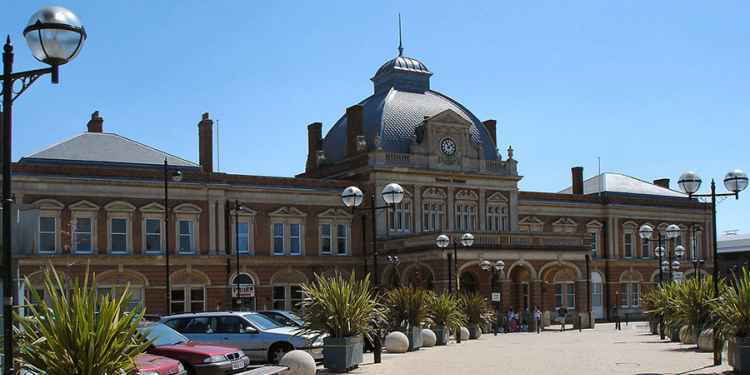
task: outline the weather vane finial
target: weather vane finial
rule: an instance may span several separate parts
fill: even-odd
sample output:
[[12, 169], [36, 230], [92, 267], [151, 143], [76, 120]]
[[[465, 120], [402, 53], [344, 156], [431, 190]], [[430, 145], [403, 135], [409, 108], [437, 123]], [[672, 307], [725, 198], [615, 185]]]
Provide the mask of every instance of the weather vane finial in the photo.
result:
[[400, 12], [398, 15], [399, 21], [399, 46], [398, 48], [399, 52], [399, 56], [403, 56], [402, 36], [401, 17]]

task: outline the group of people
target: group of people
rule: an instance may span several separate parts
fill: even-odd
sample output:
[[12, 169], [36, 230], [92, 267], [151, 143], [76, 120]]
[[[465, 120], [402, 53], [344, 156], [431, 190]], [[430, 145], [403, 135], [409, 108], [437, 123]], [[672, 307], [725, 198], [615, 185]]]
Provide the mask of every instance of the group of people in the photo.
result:
[[510, 307], [507, 311], [505, 315], [501, 317], [502, 321], [498, 323], [500, 329], [501, 327], [503, 333], [518, 332], [529, 332], [530, 326], [532, 322], [535, 323], [532, 328], [536, 328], [537, 333], [541, 333], [541, 322], [542, 314], [541, 310], [537, 307], [534, 308], [533, 312], [527, 307], [519, 312], [514, 311], [513, 307]]

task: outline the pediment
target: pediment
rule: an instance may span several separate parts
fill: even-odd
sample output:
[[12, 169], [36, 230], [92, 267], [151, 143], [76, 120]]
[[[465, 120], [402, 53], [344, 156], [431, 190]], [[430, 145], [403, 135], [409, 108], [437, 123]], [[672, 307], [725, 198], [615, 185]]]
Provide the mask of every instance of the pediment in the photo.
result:
[[56, 200], [52, 199], [41, 199], [33, 203], [33, 206], [40, 210], [61, 210], [64, 208], [64, 204]]
[[585, 225], [589, 228], [603, 228], [604, 224], [601, 222], [595, 219], [590, 221]]
[[444, 189], [436, 188], [426, 188], [422, 194], [423, 199], [433, 199], [444, 200], [448, 197]]
[[471, 190], [467, 190], [463, 189], [458, 191], [455, 196], [456, 200], [474, 200], [474, 201], [478, 200], [478, 196], [477, 193]]
[[352, 217], [352, 214], [343, 209], [336, 208], [332, 208], [325, 211], [324, 211], [317, 216], [320, 218], [346, 218], [348, 219]]
[[121, 201], [113, 201], [115, 202], [111, 202], [104, 206], [105, 210], [110, 211], [122, 211], [131, 212], [135, 210], [135, 206], [127, 202]]
[[555, 226], [575, 226], [578, 224], [573, 219], [566, 217], [562, 217], [552, 223]]
[[450, 109], [447, 109], [435, 115], [430, 117], [426, 122], [435, 122], [453, 124], [459, 124], [467, 126], [471, 126], [473, 124], [456, 112]]
[[487, 202], [508, 202], [508, 200], [503, 193], [499, 192], [496, 192], [492, 194], [487, 198]]
[[305, 217], [307, 214], [294, 207], [282, 207], [268, 214], [270, 216], [293, 217]]
[[519, 224], [542, 224], [544, 223], [543, 220], [542, 220], [535, 216], [529, 216], [522, 218], [519, 222]]
[[175, 207], [174, 210], [175, 212], [179, 213], [198, 214], [202, 212], [201, 208], [196, 205], [189, 203], [184, 203]]
[[151, 213], [163, 213], [164, 211], [164, 206], [160, 204], [154, 202], [147, 205], [141, 207], [138, 209], [142, 212]]
[[99, 206], [96, 205], [88, 201], [84, 200], [80, 201], [79, 201], [72, 205], [70, 207], [71, 210], [84, 211], [94, 211], [99, 209]]

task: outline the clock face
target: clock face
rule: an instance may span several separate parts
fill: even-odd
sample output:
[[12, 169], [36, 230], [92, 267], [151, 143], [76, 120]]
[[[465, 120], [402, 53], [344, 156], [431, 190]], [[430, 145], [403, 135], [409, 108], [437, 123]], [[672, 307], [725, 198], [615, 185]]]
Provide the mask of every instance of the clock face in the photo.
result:
[[452, 156], [455, 154], [456, 150], [456, 145], [453, 139], [446, 137], [441, 140], [440, 147], [442, 153], [448, 156]]

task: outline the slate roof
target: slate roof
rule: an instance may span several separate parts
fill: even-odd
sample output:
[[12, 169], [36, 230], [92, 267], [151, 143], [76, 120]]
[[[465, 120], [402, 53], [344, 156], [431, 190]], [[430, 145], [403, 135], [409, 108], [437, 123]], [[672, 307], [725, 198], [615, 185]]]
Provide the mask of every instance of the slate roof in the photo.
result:
[[[584, 181], [584, 194], [593, 194], [601, 192], [608, 192], [643, 195], [649, 195], [687, 198], [687, 194], [675, 190], [667, 189], [633, 177], [618, 173], [606, 172], [590, 178]], [[572, 187], [568, 187], [558, 193], [567, 194], [572, 194]]]
[[733, 234], [729, 235], [724, 235], [720, 237], [717, 244], [718, 252], [723, 253], [750, 252], [750, 234]]
[[43, 150], [22, 158], [19, 163], [38, 161], [57, 161], [95, 163], [110, 163], [148, 165], [162, 165], [166, 157], [168, 165], [188, 167], [199, 167], [196, 163], [183, 159], [152, 147], [113, 133], [86, 132], [51, 146]]

